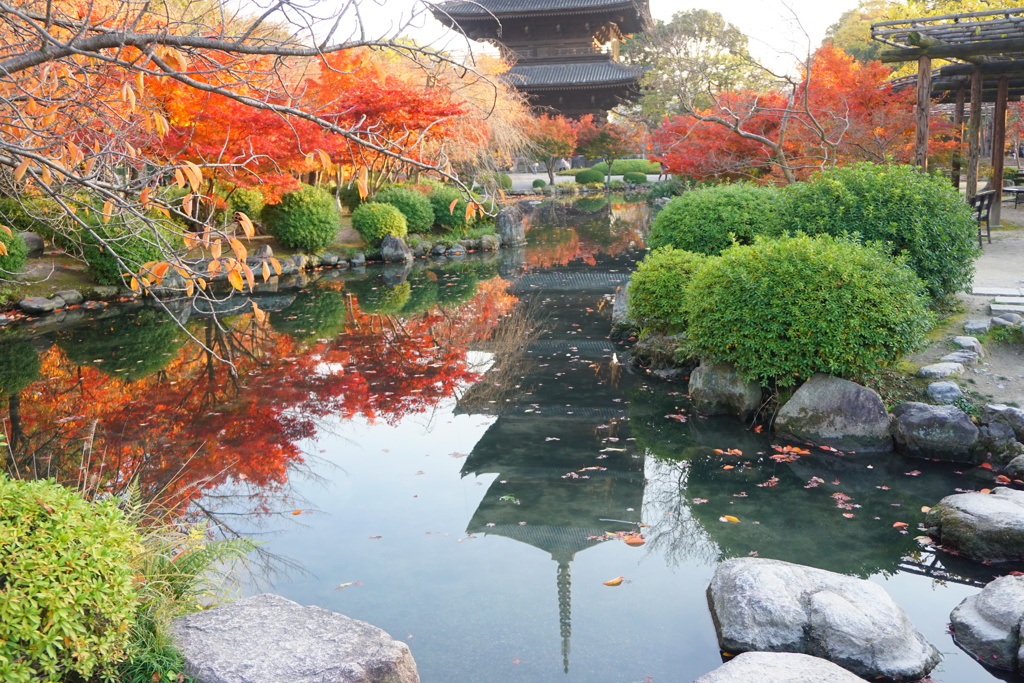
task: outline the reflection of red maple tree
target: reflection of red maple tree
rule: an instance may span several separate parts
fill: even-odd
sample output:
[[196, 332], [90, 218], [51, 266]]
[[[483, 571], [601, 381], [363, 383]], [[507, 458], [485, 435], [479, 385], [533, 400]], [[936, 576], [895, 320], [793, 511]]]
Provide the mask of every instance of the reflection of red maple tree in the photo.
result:
[[[242, 318], [231, 331], [220, 331], [212, 322], [195, 331], [209, 348], [187, 347], [161, 372], [131, 383], [104, 373], [95, 366], [75, 366], [56, 345], [43, 354], [42, 378], [22, 392], [19, 417], [25, 438], [23, 451], [33, 453], [38, 476], [60, 476], [70, 484], [83, 477], [91, 487], [118, 489], [134, 478], [145, 499], [158, 502], [167, 509], [181, 512], [204, 491], [228, 482], [248, 485], [256, 511], [269, 511], [269, 499], [287, 484], [290, 469], [304, 461], [299, 441], [315, 436], [318, 420], [332, 416], [381, 418], [393, 424], [410, 414], [425, 411], [477, 376], [466, 366], [467, 345], [486, 337], [517, 300], [504, 292], [507, 283], [497, 278], [480, 284], [476, 297], [457, 309], [444, 313], [434, 310], [408, 320], [367, 314], [354, 307], [347, 329], [335, 339], [299, 347], [290, 337]], [[232, 360], [233, 366], [216, 359], [213, 352]], [[38, 470], [49, 462], [51, 471]]]

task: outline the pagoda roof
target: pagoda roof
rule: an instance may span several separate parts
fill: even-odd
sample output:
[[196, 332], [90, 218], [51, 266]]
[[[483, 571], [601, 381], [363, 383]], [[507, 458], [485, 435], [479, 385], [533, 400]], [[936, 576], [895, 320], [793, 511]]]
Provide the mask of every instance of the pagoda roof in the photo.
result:
[[562, 89], [567, 90], [630, 85], [634, 85], [644, 72], [643, 67], [631, 66], [609, 61], [578, 62], [514, 65], [503, 78], [511, 85], [522, 90]]
[[579, 14], [609, 11], [620, 9], [640, 11], [639, 3], [634, 0], [454, 0], [433, 5], [432, 12], [436, 15], [447, 15], [451, 17], [503, 17], [530, 16], [538, 14]]

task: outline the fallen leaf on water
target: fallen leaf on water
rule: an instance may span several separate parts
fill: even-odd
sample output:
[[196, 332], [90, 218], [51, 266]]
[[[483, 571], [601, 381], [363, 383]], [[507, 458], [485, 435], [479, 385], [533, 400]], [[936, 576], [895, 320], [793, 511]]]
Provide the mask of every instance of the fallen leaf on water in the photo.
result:
[[986, 494], [987, 494], [991, 493], [991, 489], [985, 488], [984, 488], [980, 490], [979, 493]]
[[363, 584], [359, 582], [346, 582], [338, 585], [334, 590], [343, 590], [350, 586], [362, 586]]
[[979, 465], [978, 467], [982, 469], [992, 470], [993, 466], [989, 463], [986, 462]]
[[382, 538], [383, 537], [379, 535], [377, 536], [372, 536], [368, 537], [368, 540], [378, 540]]
[[758, 425], [754, 427], [754, 432], [757, 433], [761, 433], [763, 429], [763, 425]]
[[701, 498], [697, 497], [693, 498], [693, 503], [697, 505], [701, 504], [709, 502], [708, 501], [708, 499]]
[[642, 536], [638, 535], [632, 535], [626, 536], [623, 540], [627, 545], [635, 547], [643, 545], [647, 542]]
[[729, 470], [734, 469], [734, 466], [732, 465], [726, 465], [721, 469], [725, 470]]
[[854, 518], [854, 513], [842, 513], [842, 516], [849, 519]]
[[609, 586], [617, 586], [621, 585], [624, 580], [624, 576], [620, 576], [606, 582], [602, 585]]
[[730, 515], [720, 516], [719, 520], [720, 522], [735, 523], [739, 523], [740, 521], [739, 519]]
[[521, 662], [521, 660], [517, 659], [513, 659], [512, 662], [514, 664], [520, 664]]
[[1007, 484], [1011, 482], [1010, 478], [1004, 475], [998, 475], [995, 477], [995, 481], [999, 483]]
[[900, 521], [892, 523], [893, 528], [899, 528], [901, 529], [906, 527], [909, 526], [908, 523], [904, 522], [898, 522]]
[[301, 510], [295, 510], [291, 513], [293, 516], [296, 515], [302, 514], [303, 511]]
[[924, 513], [927, 513], [931, 511], [931, 507], [929, 506], [923, 506], [919, 509]]
[[726, 454], [737, 456], [742, 456], [743, 454], [742, 450], [738, 449], [728, 449]]

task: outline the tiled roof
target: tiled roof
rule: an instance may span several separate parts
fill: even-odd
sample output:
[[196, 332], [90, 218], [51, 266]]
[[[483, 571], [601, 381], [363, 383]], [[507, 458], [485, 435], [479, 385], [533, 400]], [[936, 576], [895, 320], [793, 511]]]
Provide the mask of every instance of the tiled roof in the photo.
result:
[[455, 16], [488, 16], [492, 14], [497, 16], [539, 12], [551, 12], [561, 10], [575, 13], [633, 4], [632, 0], [478, 0], [472, 1], [454, 0], [449, 2], [437, 3], [432, 11], [436, 14], [440, 13]]
[[610, 61], [565, 63], [513, 66], [505, 76], [505, 80], [510, 84], [521, 89], [554, 88], [558, 87], [568, 89], [580, 87], [627, 84], [637, 81], [643, 72], [643, 68], [625, 65]]

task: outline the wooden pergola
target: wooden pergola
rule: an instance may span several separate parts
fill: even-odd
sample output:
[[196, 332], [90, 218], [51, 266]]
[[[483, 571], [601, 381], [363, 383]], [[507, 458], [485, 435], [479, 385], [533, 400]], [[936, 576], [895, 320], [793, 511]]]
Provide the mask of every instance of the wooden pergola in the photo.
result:
[[[997, 193], [991, 216], [993, 225], [999, 225], [1006, 126], [1006, 103], [1024, 97], [1024, 8], [973, 12], [872, 23], [872, 38], [892, 47], [882, 52], [879, 59], [884, 62], [918, 61], [918, 76], [898, 81], [896, 87], [917, 87], [917, 106], [915, 164], [927, 169], [929, 129], [929, 112], [933, 101], [954, 103], [953, 120], [958, 147], [953, 164], [953, 182], [958, 188], [960, 176], [960, 145], [962, 140], [965, 103], [970, 103], [967, 131], [967, 195], [977, 193], [982, 103], [994, 103], [994, 119], [991, 184]], [[932, 59], [949, 60], [949, 64], [932, 69]]]

